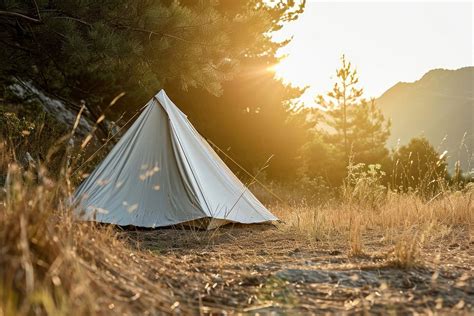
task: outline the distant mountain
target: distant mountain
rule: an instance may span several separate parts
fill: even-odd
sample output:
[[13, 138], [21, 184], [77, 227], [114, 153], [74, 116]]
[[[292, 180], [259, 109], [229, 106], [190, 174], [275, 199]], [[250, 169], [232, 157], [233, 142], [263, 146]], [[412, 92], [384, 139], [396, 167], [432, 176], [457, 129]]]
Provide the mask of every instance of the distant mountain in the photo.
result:
[[392, 120], [392, 127], [389, 147], [396, 147], [398, 142], [402, 145], [407, 143], [412, 137], [424, 135], [440, 152], [448, 151], [450, 169], [452, 170], [455, 161], [460, 160], [463, 171], [468, 171], [474, 167], [473, 153], [474, 97], [474, 67], [466, 67], [455, 70], [435, 69], [425, 74], [420, 80], [410, 83], [400, 82], [388, 90], [376, 101], [386, 116]]

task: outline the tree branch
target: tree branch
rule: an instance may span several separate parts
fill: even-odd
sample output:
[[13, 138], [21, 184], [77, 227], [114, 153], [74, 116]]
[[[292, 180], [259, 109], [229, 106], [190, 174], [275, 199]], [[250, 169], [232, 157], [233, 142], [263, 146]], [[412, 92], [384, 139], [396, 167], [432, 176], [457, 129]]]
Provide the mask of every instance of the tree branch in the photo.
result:
[[145, 33], [149, 34], [150, 38], [153, 35], [172, 38], [183, 42], [191, 44], [195, 44], [205, 46], [210, 46], [206, 43], [190, 41], [180, 37], [170, 34], [157, 32], [155, 31], [145, 29], [132, 27], [123, 25], [115, 25], [116, 27], [133, 31]]
[[36, 1], [37, 0], [32, 0], [35, 7], [36, 12], [38, 20], [41, 21], [41, 18], [38, 5]]
[[43, 22], [39, 19], [34, 18], [20, 13], [8, 11], [0, 11], [0, 15], [3, 15], [12, 17], [21, 18], [28, 21], [36, 23], [41, 23]]
[[89, 23], [80, 19], [74, 17], [68, 16], [55, 16], [54, 19], [66, 19], [78, 22], [91, 28], [92, 28], [92, 24]]

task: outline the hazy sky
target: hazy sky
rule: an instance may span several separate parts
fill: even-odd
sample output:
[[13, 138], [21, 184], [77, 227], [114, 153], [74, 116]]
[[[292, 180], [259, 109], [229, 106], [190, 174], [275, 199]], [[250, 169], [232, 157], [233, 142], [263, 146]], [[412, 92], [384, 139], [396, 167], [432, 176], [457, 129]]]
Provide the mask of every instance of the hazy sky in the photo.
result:
[[340, 57], [343, 53], [358, 69], [361, 84], [365, 89], [367, 97], [377, 97], [393, 85], [400, 81], [410, 82], [418, 79], [429, 70], [435, 68], [453, 69], [473, 65], [473, 2], [393, 2], [381, 1], [377, 2], [337, 1], [326, 2], [318, 1], [308, 1], [305, 12], [297, 21], [287, 25], [275, 38], [279, 39], [294, 36], [293, 41], [280, 52], [289, 56], [275, 67], [277, 75], [298, 86], [311, 85], [310, 91], [302, 98], [308, 105], [312, 103], [312, 96], [318, 93], [323, 93], [331, 88]]

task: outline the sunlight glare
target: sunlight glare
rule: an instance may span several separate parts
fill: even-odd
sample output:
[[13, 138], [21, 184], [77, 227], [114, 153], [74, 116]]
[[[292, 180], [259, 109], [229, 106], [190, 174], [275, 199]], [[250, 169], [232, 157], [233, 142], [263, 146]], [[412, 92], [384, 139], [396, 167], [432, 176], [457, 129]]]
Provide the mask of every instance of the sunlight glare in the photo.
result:
[[300, 87], [310, 86], [300, 100], [307, 106], [315, 106], [314, 97], [318, 94], [325, 94], [332, 86], [343, 53], [359, 72], [360, 85], [366, 93], [365, 97], [378, 97], [398, 82], [410, 82], [418, 80], [429, 70], [439, 68], [455, 69], [473, 64], [472, 52], [473, 42], [472, 15], [473, 3], [424, 2], [420, 3], [402, 2], [398, 3], [354, 2], [329, 2], [313, 1], [307, 3], [305, 11], [297, 21], [288, 24], [272, 36], [277, 42], [293, 37], [292, 41], [279, 51], [280, 62], [271, 68], [275, 70], [276, 76], [285, 82]]

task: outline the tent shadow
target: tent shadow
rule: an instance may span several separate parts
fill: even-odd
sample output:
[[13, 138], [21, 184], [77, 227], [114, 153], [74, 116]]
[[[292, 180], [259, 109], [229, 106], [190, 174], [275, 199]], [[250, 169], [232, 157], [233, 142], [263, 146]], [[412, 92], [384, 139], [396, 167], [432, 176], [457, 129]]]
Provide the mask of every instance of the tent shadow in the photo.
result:
[[[132, 247], [144, 250], [148, 250], [162, 252], [168, 252], [185, 250], [196, 251], [203, 251], [212, 249], [214, 247], [225, 244], [226, 245], [236, 243], [240, 236], [259, 233], [278, 229], [274, 224], [270, 223], [246, 224], [234, 223], [230, 223], [212, 230], [207, 230], [193, 226], [183, 225], [178, 225], [155, 228], [146, 228], [131, 226], [113, 226], [118, 230], [121, 237], [125, 239]], [[111, 224], [104, 224], [108, 226]]]

